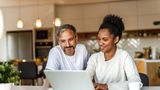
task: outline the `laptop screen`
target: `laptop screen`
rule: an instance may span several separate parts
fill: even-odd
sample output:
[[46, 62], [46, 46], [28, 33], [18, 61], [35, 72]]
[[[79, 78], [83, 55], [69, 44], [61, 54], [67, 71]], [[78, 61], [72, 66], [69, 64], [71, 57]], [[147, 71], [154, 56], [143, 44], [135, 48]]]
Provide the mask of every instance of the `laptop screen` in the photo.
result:
[[86, 71], [78, 70], [53, 70], [55, 71], [49, 70], [44, 70], [44, 72], [47, 78], [51, 84], [51, 85], [53, 89], [54, 90], [94, 90], [93, 84], [92, 81], [89, 76], [87, 72]]

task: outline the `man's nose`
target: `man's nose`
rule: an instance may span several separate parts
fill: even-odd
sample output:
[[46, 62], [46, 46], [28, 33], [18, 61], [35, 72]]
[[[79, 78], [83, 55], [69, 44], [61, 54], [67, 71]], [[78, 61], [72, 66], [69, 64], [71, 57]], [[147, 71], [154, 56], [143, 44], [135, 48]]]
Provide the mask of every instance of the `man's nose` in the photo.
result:
[[68, 40], [66, 43], [67, 48], [69, 45], [70, 47], [70, 42]]

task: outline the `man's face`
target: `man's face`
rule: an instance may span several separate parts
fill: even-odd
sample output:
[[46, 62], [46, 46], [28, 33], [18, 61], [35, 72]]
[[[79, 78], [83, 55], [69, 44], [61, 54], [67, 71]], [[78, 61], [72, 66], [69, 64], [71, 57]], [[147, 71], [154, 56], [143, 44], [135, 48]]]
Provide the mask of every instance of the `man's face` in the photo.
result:
[[66, 55], [70, 56], [74, 55], [75, 49], [77, 42], [77, 38], [73, 31], [69, 29], [66, 29], [65, 31], [60, 34], [59, 39], [59, 43], [61, 47]]

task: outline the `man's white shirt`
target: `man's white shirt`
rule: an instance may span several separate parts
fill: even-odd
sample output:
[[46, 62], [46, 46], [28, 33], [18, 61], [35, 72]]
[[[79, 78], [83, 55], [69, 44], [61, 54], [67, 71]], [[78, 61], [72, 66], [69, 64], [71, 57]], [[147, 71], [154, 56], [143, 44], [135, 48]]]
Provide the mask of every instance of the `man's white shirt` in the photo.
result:
[[49, 53], [48, 60], [46, 67], [46, 69], [53, 70], [82, 70], [86, 67], [89, 55], [88, 56], [88, 52], [85, 46], [81, 44], [77, 44], [75, 50], [75, 52], [73, 56], [69, 56], [65, 54], [64, 53], [64, 52], [60, 46], [61, 45], [56, 46], [51, 49]]

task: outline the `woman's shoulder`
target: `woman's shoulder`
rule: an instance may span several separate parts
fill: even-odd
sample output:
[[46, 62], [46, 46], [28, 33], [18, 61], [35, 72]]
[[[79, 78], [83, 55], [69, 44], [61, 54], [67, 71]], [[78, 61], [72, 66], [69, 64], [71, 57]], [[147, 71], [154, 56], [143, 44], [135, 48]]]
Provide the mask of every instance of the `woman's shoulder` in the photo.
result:
[[117, 49], [117, 53], [121, 55], [129, 55], [129, 54], [126, 50], [118, 48]]
[[118, 49], [117, 53], [117, 57], [120, 58], [121, 58], [121, 61], [122, 59], [125, 63], [126, 60], [132, 60], [133, 59], [131, 55], [125, 50], [121, 49]]

